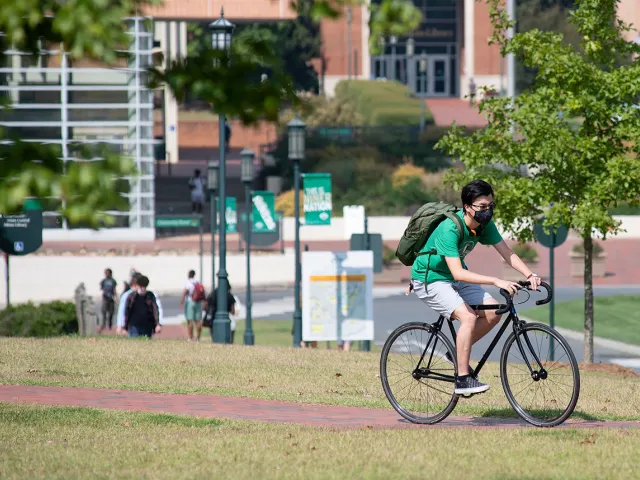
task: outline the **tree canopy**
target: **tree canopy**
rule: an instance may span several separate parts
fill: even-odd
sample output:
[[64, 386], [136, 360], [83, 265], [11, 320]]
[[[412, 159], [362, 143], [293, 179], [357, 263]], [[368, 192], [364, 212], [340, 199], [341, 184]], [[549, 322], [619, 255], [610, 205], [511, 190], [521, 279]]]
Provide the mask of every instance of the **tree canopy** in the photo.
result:
[[472, 178], [483, 178], [493, 183], [499, 202], [496, 214], [506, 229], [521, 241], [533, 239], [532, 225], [544, 215], [544, 228], [554, 228], [563, 223], [579, 233], [583, 240], [585, 253], [585, 360], [592, 361], [593, 304], [592, 299], [591, 259], [594, 235], [609, 236], [619, 232], [620, 223], [609, 214], [609, 209], [622, 202], [638, 203], [640, 195], [640, 110], [636, 104], [640, 95], [640, 62], [629, 57], [640, 52], [639, 46], [626, 41], [621, 34], [631, 28], [616, 17], [617, 0], [576, 0], [577, 8], [571, 12], [571, 21], [582, 39], [579, 49], [564, 41], [563, 34], [535, 29], [516, 34], [510, 41], [505, 34], [510, 21], [498, 0], [486, 0], [490, 7], [494, 32], [492, 41], [499, 45], [503, 54], [512, 53], [520, 57], [526, 66], [537, 69], [536, 82], [515, 99], [490, 97], [480, 102], [479, 111], [488, 116], [487, 128], [465, 137], [459, 127], [455, 127], [439, 142], [438, 147], [461, 159], [465, 169], [451, 173], [448, 180], [457, 187]]

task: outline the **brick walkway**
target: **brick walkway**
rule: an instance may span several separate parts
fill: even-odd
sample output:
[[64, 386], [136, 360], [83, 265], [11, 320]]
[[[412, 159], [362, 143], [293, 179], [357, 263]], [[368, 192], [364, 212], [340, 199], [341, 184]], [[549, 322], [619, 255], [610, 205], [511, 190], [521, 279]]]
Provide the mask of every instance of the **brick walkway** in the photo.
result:
[[[403, 419], [392, 410], [317, 405], [247, 398], [225, 397], [206, 395], [178, 395], [102, 389], [0, 385], [0, 402], [28, 404], [76, 406], [106, 409], [187, 415], [211, 418], [287, 423], [333, 428], [435, 428], [431, 426], [414, 425]], [[529, 425], [516, 418], [494, 418], [452, 416], [438, 424], [438, 428], [515, 428]], [[584, 428], [640, 428], [640, 421], [623, 421], [607, 422], [570, 419], [561, 427]]]

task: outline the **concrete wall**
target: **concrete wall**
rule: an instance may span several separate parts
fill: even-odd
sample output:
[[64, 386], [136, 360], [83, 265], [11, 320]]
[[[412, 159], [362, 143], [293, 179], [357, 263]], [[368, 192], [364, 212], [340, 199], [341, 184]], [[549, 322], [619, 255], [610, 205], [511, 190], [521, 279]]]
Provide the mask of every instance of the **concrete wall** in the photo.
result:
[[[195, 255], [189, 256], [166, 255], [162, 256], [109, 257], [73, 256], [38, 256], [10, 257], [10, 276], [11, 302], [16, 304], [30, 301], [39, 302], [61, 299], [72, 300], [76, 286], [83, 281], [89, 294], [95, 296], [100, 293], [99, 286], [105, 268], [111, 268], [118, 283], [118, 291], [122, 292], [122, 282], [128, 278], [132, 267], [150, 278], [150, 289], [158, 293], [174, 293], [181, 292], [189, 269], [199, 270], [199, 257]], [[258, 286], [284, 284], [293, 280], [294, 264], [293, 253], [268, 255], [254, 255], [251, 262], [252, 270], [252, 285]], [[232, 255], [227, 257], [227, 268], [230, 282], [232, 286], [240, 287], [246, 284], [246, 257], [242, 255]], [[203, 283], [208, 291], [211, 285], [211, 255], [203, 257], [204, 272]], [[5, 269], [1, 267], [2, 277], [0, 284], [0, 306], [4, 306], [6, 288]], [[216, 272], [219, 266], [219, 259], [216, 257]]]
[[[349, 240], [345, 233], [345, 227], [344, 218], [340, 217], [333, 217], [331, 225], [327, 226], [314, 226], [302, 227], [300, 235], [302, 241], [328, 241]], [[411, 217], [369, 217], [369, 229], [370, 233], [378, 233], [382, 234], [383, 240], [399, 240], [403, 233]], [[628, 231], [621, 233], [615, 238], [640, 238], [640, 216], [616, 216], [615, 218], [623, 221], [623, 228]], [[284, 241], [293, 241], [295, 237], [295, 225], [294, 218], [286, 217], [283, 222]]]

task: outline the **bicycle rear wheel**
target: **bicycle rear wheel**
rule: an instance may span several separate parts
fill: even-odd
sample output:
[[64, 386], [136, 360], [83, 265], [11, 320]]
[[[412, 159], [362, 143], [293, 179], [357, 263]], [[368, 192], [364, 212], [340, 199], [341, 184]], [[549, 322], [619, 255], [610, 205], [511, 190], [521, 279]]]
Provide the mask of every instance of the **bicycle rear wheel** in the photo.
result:
[[[414, 322], [400, 326], [389, 336], [382, 350], [380, 362], [380, 376], [385, 395], [395, 410], [404, 418], [414, 423], [425, 424], [434, 424], [446, 418], [456, 406], [459, 397], [454, 393], [457, 364], [455, 351], [449, 340], [440, 332], [432, 333], [430, 324]], [[444, 358], [447, 352], [453, 360], [453, 365]]]
[[[520, 417], [529, 423], [541, 427], [551, 427], [559, 425], [571, 415], [578, 400], [580, 388], [580, 376], [577, 362], [569, 345], [562, 336], [545, 324], [528, 323], [516, 334], [512, 333], [508, 338], [503, 348], [500, 363], [502, 385], [509, 402]], [[550, 339], [553, 339], [554, 360], [551, 360], [551, 351]]]

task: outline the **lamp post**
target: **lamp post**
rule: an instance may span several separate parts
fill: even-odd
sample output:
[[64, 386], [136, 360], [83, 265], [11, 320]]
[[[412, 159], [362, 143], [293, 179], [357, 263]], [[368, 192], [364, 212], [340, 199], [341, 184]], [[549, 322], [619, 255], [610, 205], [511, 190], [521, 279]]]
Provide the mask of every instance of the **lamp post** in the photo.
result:
[[246, 218], [245, 222], [246, 234], [245, 238], [246, 244], [247, 279], [246, 302], [246, 318], [244, 340], [244, 345], [254, 345], [254, 333], [252, 327], [252, 320], [251, 311], [252, 307], [251, 290], [251, 279], [250, 275], [251, 271], [250, 264], [251, 238], [252, 224], [251, 220], [252, 202], [252, 188], [254, 163], [255, 153], [251, 150], [246, 148], [241, 151], [241, 179], [245, 187], [245, 208]]
[[295, 273], [294, 296], [294, 303], [295, 307], [293, 321], [293, 346], [296, 348], [300, 347], [302, 339], [302, 323], [301, 300], [301, 271], [300, 248], [300, 210], [299, 206], [300, 200], [300, 161], [304, 158], [305, 144], [305, 136], [306, 124], [297, 117], [288, 123], [288, 133], [289, 149], [288, 153], [289, 159], [293, 162], [294, 190], [295, 239]]
[[207, 183], [210, 200], [210, 224], [211, 238], [212, 284], [211, 285], [212, 293], [215, 289], [215, 275], [216, 277], [215, 268], [215, 257], [216, 249], [215, 238], [216, 222], [217, 218], [216, 213], [216, 192], [218, 188], [219, 180], [219, 161], [209, 161], [207, 171]]
[[[219, 204], [220, 226], [219, 238], [220, 258], [220, 268], [218, 274], [218, 286], [216, 306], [216, 313], [212, 323], [212, 338], [214, 343], [231, 343], [231, 324], [228, 311], [228, 276], [226, 268], [226, 173], [225, 150], [226, 146], [225, 133], [225, 117], [224, 113], [219, 113], [219, 144], [220, 156], [219, 195], [220, 199]], [[224, 10], [222, 9], [220, 18], [209, 25], [212, 38], [212, 46], [214, 50], [225, 51], [229, 56], [232, 36], [235, 26], [224, 18]]]
[[425, 101], [424, 99], [426, 91], [427, 62], [427, 57], [426, 53], [422, 53], [420, 61], [420, 70], [421, 90], [420, 94], [421, 102], [420, 130], [422, 132], [424, 131], [425, 121]]
[[412, 89], [415, 93], [417, 89], [415, 86], [415, 66], [413, 61], [415, 42], [413, 38], [408, 38], [406, 47], [407, 65], [407, 69], [406, 67], [407, 75], [407, 82], [410, 95]]
[[397, 38], [394, 34], [390, 38], [390, 42], [392, 47], [391, 52], [391, 61], [392, 65], [391, 74], [391, 80], [394, 81], [396, 80], [396, 50]]

